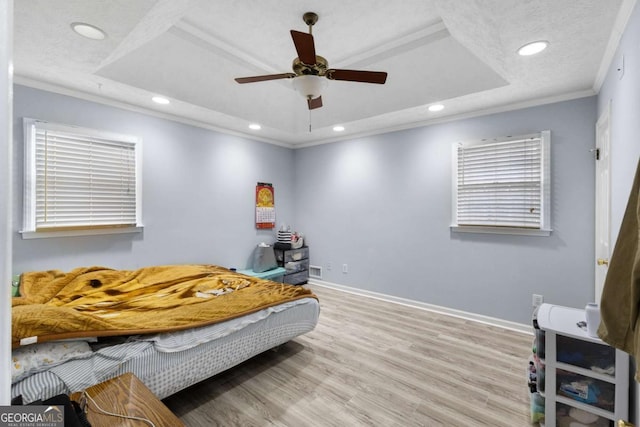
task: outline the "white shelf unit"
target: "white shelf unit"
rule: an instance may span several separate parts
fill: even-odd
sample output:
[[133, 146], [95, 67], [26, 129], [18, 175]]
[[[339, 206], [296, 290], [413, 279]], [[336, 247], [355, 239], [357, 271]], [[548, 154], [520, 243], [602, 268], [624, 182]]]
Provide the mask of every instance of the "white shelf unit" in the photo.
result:
[[[558, 425], [558, 413], [566, 412], [572, 408], [577, 408], [598, 416], [612, 426], [617, 425], [617, 420], [628, 420], [629, 390], [629, 361], [627, 353], [610, 347], [600, 339], [589, 336], [586, 331], [578, 326], [578, 322], [585, 321], [585, 310], [542, 303], [537, 314], [538, 327], [545, 332], [545, 357], [541, 361], [544, 365], [545, 384], [542, 393], [545, 399], [545, 427], [554, 427]], [[586, 403], [561, 391], [561, 385], [565, 386], [573, 380], [583, 384], [590, 383], [600, 391], [597, 402]], [[611, 374], [598, 372], [591, 369], [589, 362], [598, 357], [607, 361], [616, 370]], [[593, 397], [593, 388], [582, 395], [582, 400], [590, 401]], [[612, 399], [605, 399], [602, 403], [601, 396], [613, 394]], [[564, 360], [573, 358], [577, 360]]]

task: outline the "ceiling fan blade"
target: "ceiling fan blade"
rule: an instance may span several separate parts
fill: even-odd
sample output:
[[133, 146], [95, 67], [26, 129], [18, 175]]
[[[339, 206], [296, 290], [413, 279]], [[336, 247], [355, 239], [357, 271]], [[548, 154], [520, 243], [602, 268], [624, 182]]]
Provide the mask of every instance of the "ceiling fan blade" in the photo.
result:
[[295, 77], [296, 75], [292, 73], [284, 73], [280, 74], [276, 74], [257, 76], [247, 77], [235, 78], [235, 81], [240, 84], [258, 82], [272, 80], [280, 79], [291, 78]]
[[312, 65], [316, 64], [316, 55], [314, 43], [314, 39], [312, 35], [308, 33], [298, 32], [300, 31], [291, 30], [291, 35], [299, 58], [301, 62], [308, 65]]
[[311, 110], [322, 107], [322, 100], [321, 96], [320, 96], [316, 98], [312, 98], [308, 99], [308, 106], [309, 110]]
[[371, 83], [382, 84], [386, 83], [387, 73], [385, 72], [355, 70], [338, 69], [330, 69], [326, 71], [326, 76], [331, 80], [338, 80]]

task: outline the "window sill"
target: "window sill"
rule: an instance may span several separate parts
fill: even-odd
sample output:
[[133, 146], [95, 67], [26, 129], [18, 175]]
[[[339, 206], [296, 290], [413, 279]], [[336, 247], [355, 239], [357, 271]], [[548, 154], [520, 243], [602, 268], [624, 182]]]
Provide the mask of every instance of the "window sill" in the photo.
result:
[[134, 226], [136, 227], [113, 228], [90, 229], [78, 230], [68, 230], [37, 232], [39, 231], [19, 231], [23, 239], [54, 238], [59, 237], [89, 236], [94, 235], [123, 234], [130, 233], [139, 233], [143, 231], [143, 226]]
[[463, 226], [451, 225], [450, 228], [452, 232], [471, 233], [493, 234], [512, 235], [542, 236], [550, 236], [552, 229], [537, 229], [515, 228], [502, 227], [480, 226]]

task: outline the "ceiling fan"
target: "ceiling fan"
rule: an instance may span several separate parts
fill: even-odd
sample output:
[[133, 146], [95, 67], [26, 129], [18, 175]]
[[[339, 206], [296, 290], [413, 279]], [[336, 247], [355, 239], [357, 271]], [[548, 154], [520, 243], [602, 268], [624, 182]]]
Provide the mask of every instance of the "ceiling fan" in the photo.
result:
[[290, 30], [298, 57], [293, 60], [293, 73], [286, 73], [236, 78], [235, 81], [241, 84], [280, 79], [294, 79], [293, 83], [296, 90], [306, 98], [309, 110], [322, 107], [321, 91], [326, 81], [323, 77], [332, 80], [337, 80], [369, 83], [384, 84], [387, 77], [387, 72], [340, 69], [334, 69], [328, 68], [328, 63], [326, 59], [316, 54], [312, 30], [313, 25], [318, 21], [318, 15], [313, 12], [308, 12], [303, 15], [303, 21], [309, 26], [309, 33]]

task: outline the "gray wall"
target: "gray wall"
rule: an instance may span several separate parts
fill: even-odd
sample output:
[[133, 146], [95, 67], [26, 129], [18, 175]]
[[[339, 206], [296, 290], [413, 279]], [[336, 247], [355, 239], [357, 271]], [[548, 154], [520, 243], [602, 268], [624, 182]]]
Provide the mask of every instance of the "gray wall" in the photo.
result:
[[[640, 6], [636, 6], [628, 22], [613, 60], [598, 96], [598, 118], [605, 109], [607, 104], [611, 104], [611, 219], [612, 244], [615, 242], [626, 206], [634, 175], [640, 155], [640, 53], [638, 47], [640, 43]], [[621, 80], [616, 69], [621, 62], [621, 56], [624, 56], [624, 73]]]
[[[594, 159], [589, 150], [594, 147], [594, 126], [596, 118], [596, 97], [576, 100], [301, 149], [295, 151], [296, 183], [296, 218], [310, 245], [311, 263], [323, 267], [323, 281], [335, 283], [522, 323], [530, 323], [532, 293], [542, 294], [547, 302], [580, 308], [594, 298]], [[531, 133], [551, 129], [552, 195], [552, 236], [544, 237], [454, 233], [450, 231], [451, 215], [451, 149], [453, 142]], [[342, 264], [348, 264], [348, 274], [342, 272]]]
[[[274, 232], [255, 230], [255, 186], [258, 181], [274, 183], [278, 221], [292, 222], [293, 212], [293, 150], [190, 126], [137, 113], [21, 86], [15, 86], [14, 119], [14, 139], [13, 268], [14, 272], [55, 268], [64, 270], [87, 265], [100, 265], [117, 268], [135, 268], [146, 265], [177, 263], [212, 263], [230, 267], [246, 268], [254, 247], [262, 241], [273, 242]], [[18, 233], [22, 225], [23, 143], [22, 117], [28, 117], [140, 136], [143, 140], [143, 233], [114, 235], [23, 240]]]
[[[120, 269], [162, 263], [207, 262], [236, 267], [247, 267], [253, 247], [261, 241], [273, 241], [273, 232], [254, 230], [253, 191], [258, 180], [275, 184], [278, 223], [285, 222], [307, 235], [313, 265], [323, 266], [326, 281], [523, 323], [529, 323], [532, 292], [543, 294], [548, 302], [579, 307], [593, 298], [593, 161], [589, 150], [594, 145], [595, 97], [302, 149], [291, 150], [31, 88], [16, 86], [14, 108], [14, 177], [13, 272], [53, 268], [64, 269], [97, 264]], [[143, 219], [145, 227], [142, 234], [23, 240], [18, 233], [22, 219], [22, 116], [137, 135], [143, 138]], [[451, 233], [449, 229], [451, 206], [451, 146], [455, 141], [533, 132], [548, 129], [552, 130], [552, 237], [501, 236]], [[348, 264], [349, 273], [342, 273], [342, 264]]]

